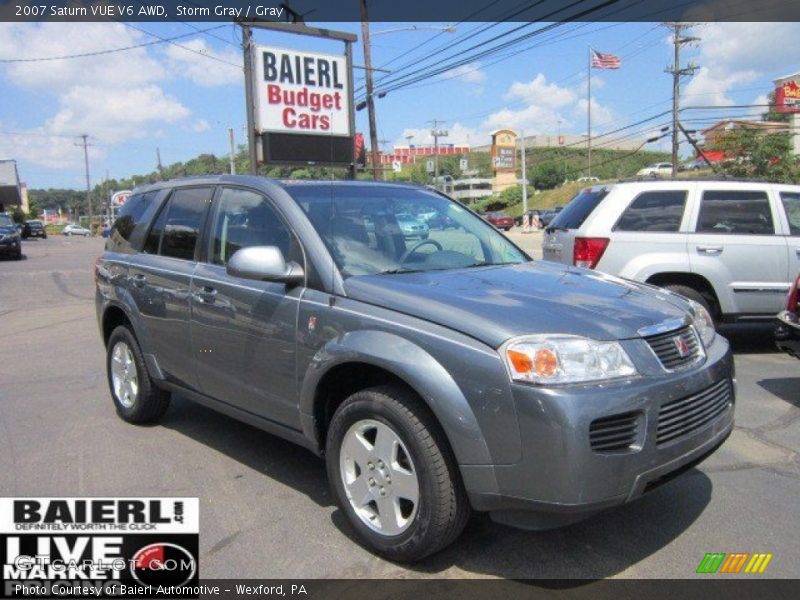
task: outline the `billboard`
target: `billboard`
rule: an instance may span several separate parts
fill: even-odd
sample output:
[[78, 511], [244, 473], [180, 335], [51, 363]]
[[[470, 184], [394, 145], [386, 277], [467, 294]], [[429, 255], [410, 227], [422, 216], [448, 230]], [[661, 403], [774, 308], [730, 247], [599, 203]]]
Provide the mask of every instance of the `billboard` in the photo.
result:
[[348, 164], [352, 162], [354, 151], [351, 76], [345, 55], [324, 54], [269, 46], [254, 46], [252, 87], [253, 91], [256, 132], [262, 136], [265, 163], [291, 163]]
[[800, 112], [800, 87], [795, 80], [788, 80], [780, 83], [775, 90], [775, 103], [777, 112], [788, 113]]

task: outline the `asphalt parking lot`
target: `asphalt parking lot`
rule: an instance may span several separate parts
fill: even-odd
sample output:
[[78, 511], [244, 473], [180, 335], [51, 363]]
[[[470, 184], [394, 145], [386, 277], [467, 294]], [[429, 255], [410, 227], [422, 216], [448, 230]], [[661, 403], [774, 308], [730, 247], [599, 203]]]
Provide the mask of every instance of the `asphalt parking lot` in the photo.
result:
[[[199, 496], [201, 531], [200, 573], [203, 577], [300, 578], [436, 577], [575, 578], [690, 578], [706, 552], [767, 552], [775, 554], [764, 577], [796, 577], [800, 558], [800, 521], [797, 509], [800, 485], [800, 362], [773, 349], [770, 327], [725, 328], [736, 350], [738, 400], [735, 432], [722, 449], [699, 467], [633, 503], [564, 529], [535, 533], [505, 528], [480, 515], [474, 516], [460, 540], [446, 551], [411, 567], [385, 562], [355, 544], [347, 522], [329, 495], [323, 463], [303, 449], [177, 397], [161, 425], [135, 428], [115, 417], [104, 374], [104, 353], [94, 316], [92, 266], [104, 243], [101, 239], [73, 239], [51, 236], [48, 240], [24, 242], [25, 260], [0, 262], [0, 496]], [[541, 235], [512, 233], [511, 237], [535, 251]]]

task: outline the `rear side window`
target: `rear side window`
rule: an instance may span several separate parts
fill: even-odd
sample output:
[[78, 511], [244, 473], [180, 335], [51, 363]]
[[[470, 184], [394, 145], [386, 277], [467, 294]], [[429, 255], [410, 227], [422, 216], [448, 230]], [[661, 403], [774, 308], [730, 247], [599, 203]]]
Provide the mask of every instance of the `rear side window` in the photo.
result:
[[608, 193], [607, 189], [592, 190], [591, 188], [586, 188], [573, 198], [558, 214], [551, 223], [551, 227], [569, 229], [579, 229], [586, 219], [599, 204]]
[[767, 235], [775, 233], [774, 225], [767, 195], [765, 191], [730, 191], [715, 190], [703, 192], [696, 232], [734, 235], [739, 234], [746, 234]]
[[132, 195], [121, 208], [110, 232], [107, 249], [111, 251], [128, 253], [137, 251], [136, 238], [141, 239], [145, 228], [156, 208], [155, 201], [158, 191], [154, 191], [143, 194]]
[[149, 234], [144, 250], [148, 253], [188, 260], [194, 260], [195, 249], [199, 236], [212, 195], [212, 188], [189, 188], [176, 190], [161, 211]]
[[789, 234], [792, 236], [800, 236], [800, 193], [781, 192], [781, 199], [787, 218], [789, 225]]
[[641, 232], [677, 232], [680, 228], [687, 196], [687, 192], [680, 190], [665, 190], [661, 191], [645, 192], [637, 196], [624, 212], [614, 228], [615, 231]]

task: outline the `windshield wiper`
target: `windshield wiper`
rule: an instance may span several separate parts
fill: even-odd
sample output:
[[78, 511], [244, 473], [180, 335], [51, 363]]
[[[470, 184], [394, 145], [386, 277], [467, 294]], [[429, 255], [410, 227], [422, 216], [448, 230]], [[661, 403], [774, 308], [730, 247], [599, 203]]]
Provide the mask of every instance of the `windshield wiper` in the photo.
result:
[[552, 233], [555, 231], [569, 231], [569, 229], [565, 227], [561, 226], [553, 225], [551, 225], [544, 229], [546, 233]]
[[425, 271], [425, 269], [411, 269], [400, 267], [392, 269], [389, 269], [377, 272], [376, 274], [381, 275], [387, 275], [403, 273], [416, 273]]

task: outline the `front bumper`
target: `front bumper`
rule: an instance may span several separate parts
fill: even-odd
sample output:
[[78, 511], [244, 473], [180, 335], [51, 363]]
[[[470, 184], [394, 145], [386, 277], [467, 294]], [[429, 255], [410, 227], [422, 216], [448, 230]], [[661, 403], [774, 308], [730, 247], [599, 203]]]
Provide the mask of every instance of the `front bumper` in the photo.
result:
[[9, 255], [16, 256], [20, 252], [21, 248], [19, 239], [10, 240], [0, 241], [0, 254], [5, 256]]
[[796, 358], [800, 359], [800, 318], [795, 314], [788, 311], [783, 311], [777, 315], [779, 323], [775, 330], [775, 341], [778, 348], [783, 351]]
[[[523, 447], [523, 458], [515, 465], [461, 466], [469, 497], [475, 510], [490, 511], [495, 520], [523, 528], [543, 529], [565, 525], [585, 518], [605, 508], [631, 501], [673, 476], [697, 464], [720, 446], [733, 430], [735, 388], [733, 358], [727, 341], [720, 337], [712, 345], [702, 366], [683, 373], [667, 373], [660, 369], [640, 369], [641, 377], [620, 383], [546, 388], [514, 384], [513, 389]], [[717, 386], [724, 386], [730, 381], [730, 403], [714, 412], [714, 418], [674, 439], [659, 442], [659, 411], [669, 402], [682, 402]], [[621, 414], [635, 414], [638, 425], [636, 442], [624, 450], [602, 453], [593, 448], [589, 437], [590, 426], [598, 419]], [[686, 419], [695, 419], [695, 414], [689, 414]]]

